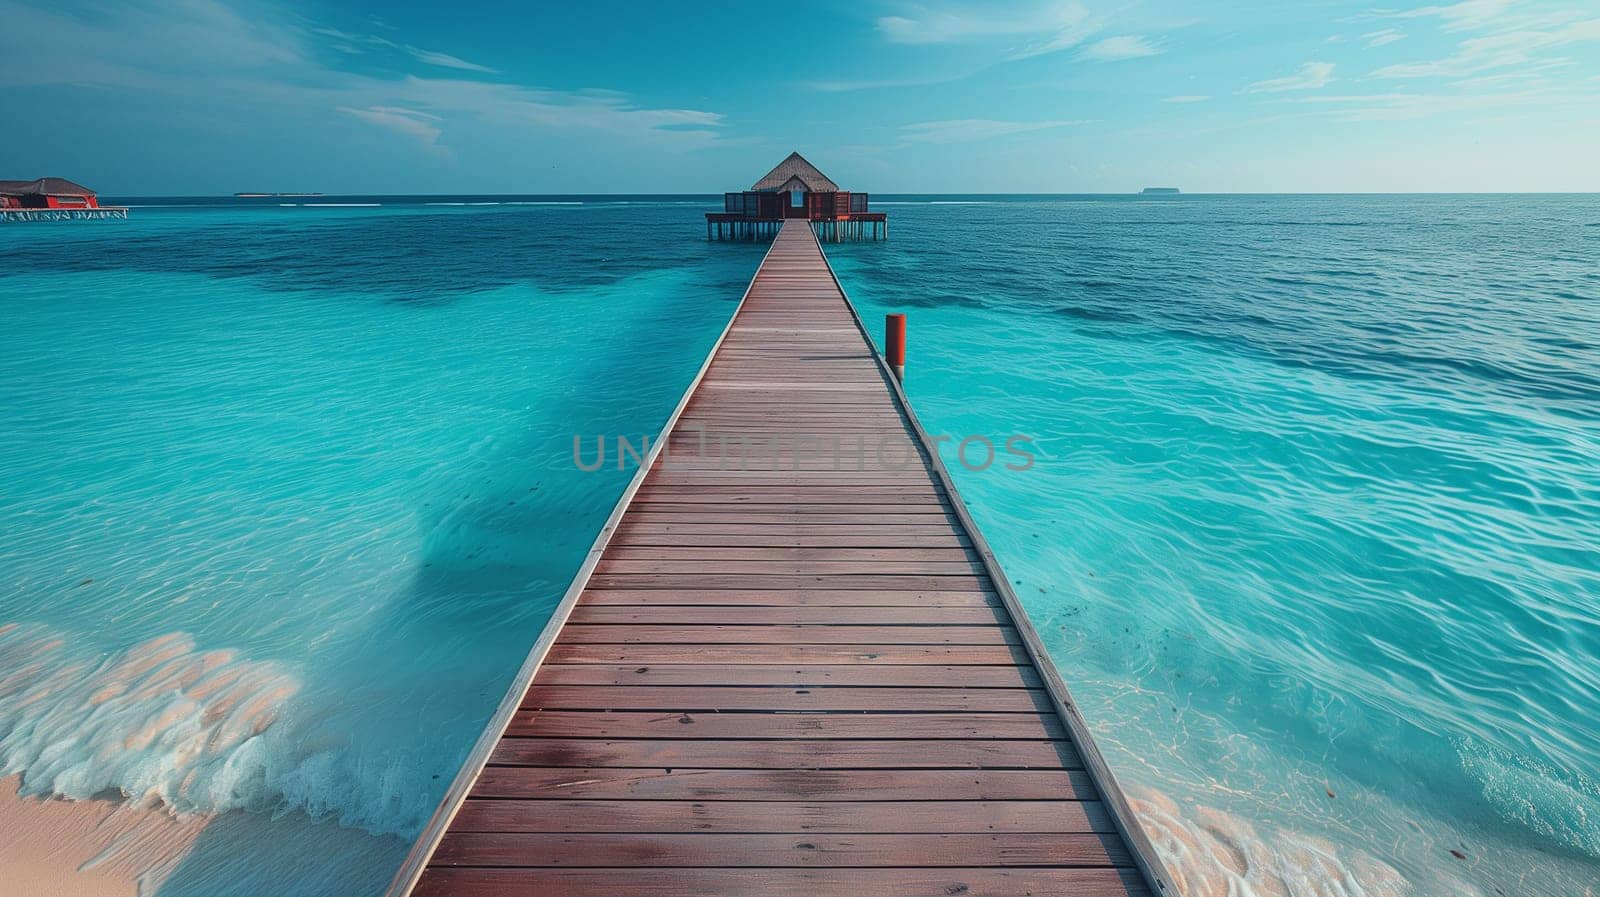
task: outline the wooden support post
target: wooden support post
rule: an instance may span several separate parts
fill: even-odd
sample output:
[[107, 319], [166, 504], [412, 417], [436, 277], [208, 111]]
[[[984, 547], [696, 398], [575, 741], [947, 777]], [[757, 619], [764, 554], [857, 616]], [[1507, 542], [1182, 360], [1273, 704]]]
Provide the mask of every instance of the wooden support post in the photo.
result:
[[904, 376], [906, 340], [906, 316], [902, 314], [887, 314], [886, 319], [885, 348], [886, 360], [898, 382], [903, 382]]

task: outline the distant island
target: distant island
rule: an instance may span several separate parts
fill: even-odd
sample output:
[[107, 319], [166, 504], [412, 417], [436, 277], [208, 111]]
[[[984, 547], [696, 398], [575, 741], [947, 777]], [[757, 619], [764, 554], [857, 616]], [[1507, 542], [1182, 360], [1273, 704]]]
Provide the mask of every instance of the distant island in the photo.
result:
[[1173, 187], [1146, 187], [1140, 192], [1143, 194], [1178, 194], [1181, 192], [1179, 188]]
[[232, 195], [238, 198], [294, 197], [321, 196], [325, 194], [318, 192], [238, 192]]

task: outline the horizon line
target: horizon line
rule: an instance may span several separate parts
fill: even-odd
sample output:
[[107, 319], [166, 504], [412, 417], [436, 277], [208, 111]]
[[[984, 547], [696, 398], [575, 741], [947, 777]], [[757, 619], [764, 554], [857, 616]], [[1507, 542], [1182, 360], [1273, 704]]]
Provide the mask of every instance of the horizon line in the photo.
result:
[[[1123, 192], [1103, 191], [1081, 192], [1020, 192], [1006, 191], [960, 192], [922, 191], [909, 192], [851, 191], [881, 196], [993, 196], [1008, 197], [1139, 196], [1143, 195], [1180, 196], [1506, 196], [1529, 195], [1572, 196], [1600, 196], [1600, 190], [1555, 191], [1551, 190], [1393, 191], [1185, 191], [1175, 194], [1146, 194], [1136, 190]], [[132, 199], [283, 199], [339, 197], [383, 197], [520, 196], [545, 197], [625, 197], [630, 196], [693, 197], [719, 197], [730, 191], [667, 193], [626, 192], [491, 192], [469, 191], [416, 193], [402, 192], [330, 192], [322, 191], [268, 192], [243, 191], [250, 195], [227, 194], [123, 193], [101, 191], [96, 195]]]

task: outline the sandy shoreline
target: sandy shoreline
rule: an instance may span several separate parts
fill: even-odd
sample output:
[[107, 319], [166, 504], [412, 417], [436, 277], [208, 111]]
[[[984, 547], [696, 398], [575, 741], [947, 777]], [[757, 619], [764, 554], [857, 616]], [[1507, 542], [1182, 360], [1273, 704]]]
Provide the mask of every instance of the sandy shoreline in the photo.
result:
[[0, 880], [0, 897], [131, 897], [140, 893], [140, 883], [151, 889], [187, 855], [212, 817], [207, 815], [177, 816], [161, 810], [139, 808], [112, 800], [73, 801], [19, 796], [19, 776], [0, 778], [0, 866], [7, 873]]

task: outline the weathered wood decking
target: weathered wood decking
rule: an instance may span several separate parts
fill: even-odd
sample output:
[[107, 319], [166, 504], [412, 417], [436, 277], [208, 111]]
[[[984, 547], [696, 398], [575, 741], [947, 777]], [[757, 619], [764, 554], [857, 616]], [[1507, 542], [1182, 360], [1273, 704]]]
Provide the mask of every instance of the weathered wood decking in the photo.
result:
[[1147, 895], [1166, 886], [1141, 833], [1127, 828], [1128, 810], [1001, 577], [891, 380], [877, 360], [805, 221], [791, 221], [781, 231], [722, 340], [670, 426], [670, 452], [630, 489], [524, 672], [534, 678], [482, 745], [482, 774], [463, 776], [435, 823], [443, 838], [426, 835], [394, 887], [421, 895], [558, 895], [570, 897], [1069, 895]]

